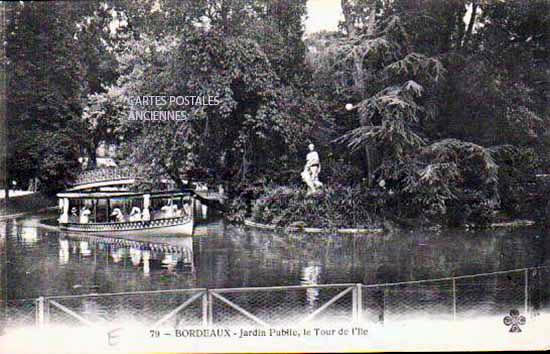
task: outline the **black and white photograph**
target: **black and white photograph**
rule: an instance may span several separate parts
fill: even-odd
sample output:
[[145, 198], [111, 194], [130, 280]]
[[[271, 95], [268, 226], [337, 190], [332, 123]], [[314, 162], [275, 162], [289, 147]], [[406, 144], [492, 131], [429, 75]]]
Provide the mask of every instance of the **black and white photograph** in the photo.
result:
[[97, 0], [93, 1], [0, 1], [0, 353], [226, 353], [550, 350], [550, 0]]

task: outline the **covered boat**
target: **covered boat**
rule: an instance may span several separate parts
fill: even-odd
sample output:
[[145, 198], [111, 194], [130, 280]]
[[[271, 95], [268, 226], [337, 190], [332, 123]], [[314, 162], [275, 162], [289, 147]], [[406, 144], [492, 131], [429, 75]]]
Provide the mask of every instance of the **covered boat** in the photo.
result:
[[192, 235], [194, 223], [194, 196], [193, 191], [164, 191], [156, 192], [106, 191], [87, 191], [68, 191], [57, 194], [61, 214], [58, 219], [60, 228], [65, 231], [95, 233], [111, 235], [160, 235], [167, 236]]

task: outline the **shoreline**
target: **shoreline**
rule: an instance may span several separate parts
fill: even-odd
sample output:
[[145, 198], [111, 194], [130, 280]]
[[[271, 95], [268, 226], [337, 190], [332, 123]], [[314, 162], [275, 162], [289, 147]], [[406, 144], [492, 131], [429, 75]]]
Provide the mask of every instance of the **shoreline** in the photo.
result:
[[267, 224], [258, 223], [253, 221], [250, 219], [245, 219], [243, 224], [246, 226], [269, 230], [278, 231], [304, 232], [309, 233], [327, 233], [334, 232], [346, 234], [355, 234], [362, 233], [360, 234], [371, 233], [376, 234], [385, 232], [383, 228], [372, 228], [368, 229], [364, 228], [344, 228], [334, 229], [326, 228], [304, 227], [297, 227], [289, 226], [285, 227]]
[[[341, 228], [337, 229], [323, 228], [307, 227], [279, 226], [271, 224], [265, 224], [256, 222], [250, 219], [245, 219], [243, 223], [246, 226], [264, 230], [294, 232], [317, 233], [330, 233], [353, 234], [381, 234], [387, 232], [388, 230], [381, 228]], [[459, 228], [468, 230], [475, 229], [497, 229], [506, 228], [527, 227], [537, 225], [537, 224], [534, 220], [517, 219], [507, 222], [492, 223], [485, 227], [477, 227], [474, 225], [465, 224]]]
[[0, 221], [8, 220], [10, 219], [14, 219], [25, 216], [47, 212], [53, 210], [55, 210], [59, 207], [55, 206], [51, 206], [49, 207], [41, 208], [37, 210], [32, 211], [28, 211], [16, 213], [5, 215], [0, 215]]
[[[312, 234], [327, 233], [352, 234], [383, 234], [389, 230], [380, 227], [366, 228], [354, 228], [350, 227], [342, 228], [324, 228], [305, 226], [281, 226], [270, 224], [266, 224], [254, 221], [250, 218], [247, 218], [242, 222], [237, 223], [245, 226], [265, 230], [291, 232], [303, 232]], [[524, 219], [515, 219], [508, 221], [491, 223], [484, 227], [468, 224], [464, 224], [458, 228], [469, 230], [476, 229], [493, 229], [510, 228], [534, 226], [540, 224], [532, 220]], [[57, 209], [57, 206], [51, 206], [29, 211], [27, 211], [5, 215], [0, 215], [0, 221], [18, 218], [35, 214], [45, 213]], [[59, 229], [54, 226], [40, 223], [40, 227]], [[397, 227], [397, 229], [405, 229], [403, 228]]]

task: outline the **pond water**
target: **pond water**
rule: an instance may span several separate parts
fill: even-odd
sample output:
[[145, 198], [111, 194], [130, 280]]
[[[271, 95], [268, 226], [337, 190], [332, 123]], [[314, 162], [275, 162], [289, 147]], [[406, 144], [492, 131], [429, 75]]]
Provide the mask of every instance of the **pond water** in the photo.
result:
[[435, 278], [521, 268], [550, 264], [550, 238], [545, 230], [535, 227], [507, 230], [476, 231], [448, 230], [439, 232], [417, 231], [402, 231], [379, 235], [336, 235], [290, 234], [255, 230], [227, 224], [218, 219], [197, 226], [197, 236], [162, 242], [132, 242], [83, 236], [78, 237], [38, 226], [38, 216], [0, 222], [0, 234], [5, 240], [7, 276], [7, 299], [35, 298], [41, 296], [202, 287], [214, 288], [312, 284], [349, 283], [371, 284]]

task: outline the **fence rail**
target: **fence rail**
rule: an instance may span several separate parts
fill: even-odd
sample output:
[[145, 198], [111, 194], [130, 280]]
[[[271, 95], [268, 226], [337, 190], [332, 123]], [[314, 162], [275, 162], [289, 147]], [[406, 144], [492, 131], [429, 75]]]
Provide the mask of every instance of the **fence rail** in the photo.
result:
[[348, 323], [381, 322], [398, 320], [410, 315], [434, 315], [455, 320], [461, 314], [468, 316], [472, 313], [505, 314], [512, 309], [519, 309], [526, 315], [531, 315], [543, 309], [550, 309], [550, 267], [543, 266], [469, 275], [393, 283], [369, 284], [354, 283], [210, 289], [202, 288], [41, 297], [30, 300], [10, 300], [6, 305], [6, 327], [35, 325], [41, 327], [52, 323], [94, 326], [119, 320], [136, 321], [153, 327], [190, 325], [207, 326], [239, 323], [252, 325], [271, 326], [294, 324], [304, 324], [324, 317], [332, 322], [340, 320]]

